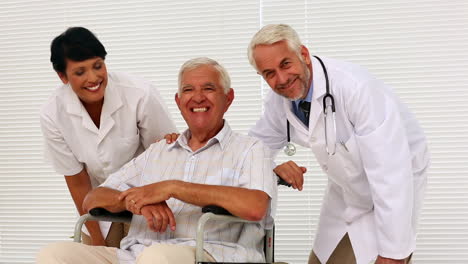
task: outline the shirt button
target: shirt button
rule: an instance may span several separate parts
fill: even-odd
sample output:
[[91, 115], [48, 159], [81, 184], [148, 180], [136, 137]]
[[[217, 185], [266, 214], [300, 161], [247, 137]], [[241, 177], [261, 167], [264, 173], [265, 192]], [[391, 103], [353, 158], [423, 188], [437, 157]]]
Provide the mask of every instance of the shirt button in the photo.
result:
[[328, 170], [328, 169], [327, 165], [322, 165], [322, 169], [327, 172]]

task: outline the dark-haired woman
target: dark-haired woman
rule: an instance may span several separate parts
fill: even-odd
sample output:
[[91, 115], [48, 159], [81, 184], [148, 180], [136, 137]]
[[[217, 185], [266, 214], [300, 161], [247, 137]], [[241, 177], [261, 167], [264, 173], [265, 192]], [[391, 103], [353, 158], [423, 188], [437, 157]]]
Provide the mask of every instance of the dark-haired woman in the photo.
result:
[[[129, 75], [118, 73], [107, 73], [105, 61], [106, 49], [91, 31], [81, 27], [73, 27], [56, 37], [51, 44], [51, 60], [54, 69], [63, 83], [53, 94], [41, 109], [41, 125], [48, 155], [57, 173], [64, 175], [69, 190], [80, 215], [85, 213], [82, 208], [83, 199], [90, 190], [100, 184], [111, 174], [140, 153], [156, 140], [162, 139], [165, 134], [177, 131], [159, 92], [147, 81]], [[90, 222], [86, 226], [90, 235], [82, 237], [85, 243], [95, 245], [119, 246], [119, 241], [124, 235], [123, 224], [115, 224]]]

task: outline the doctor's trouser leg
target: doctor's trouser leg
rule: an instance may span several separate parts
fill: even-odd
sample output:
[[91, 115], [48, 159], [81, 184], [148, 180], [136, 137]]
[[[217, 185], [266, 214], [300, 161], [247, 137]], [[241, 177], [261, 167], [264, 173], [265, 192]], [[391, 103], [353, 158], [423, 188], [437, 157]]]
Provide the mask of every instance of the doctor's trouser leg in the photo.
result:
[[[353, 250], [348, 234], [346, 234], [338, 244], [334, 251], [332, 253], [326, 264], [355, 264], [356, 262], [355, 256]], [[311, 251], [308, 264], [322, 264], [317, 257], [313, 251]]]
[[[327, 264], [355, 264], [356, 262], [355, 256], [353, 250], [348, 234], [346, 234], [339, 243], [326, 263]], [[313, 251], [311, 251], [309, 258], [308, 264], [322, 264], [317, 257]], [[405, 259], [405, 264], [411, 264], [412, 253], [408, 258]]]
[[[95, 263], [110, 264], [119, 263], [117, 256], [117, 250], [115, 247], [91, 246], [73, 242], [57, 242], [49, 245], [40, 250], [37, 256], [36, 261], [37, 264], [60, 264], [65, 263], [70, 264]], [[152, 264], [156, 263], [161, 264], [193, 264], [195, 261], [195, 247], [178, 245], [156, 244], [145, 249], [138, 257], [136, 263], [139, 264]], [[210, 261], [214, 262], [215, 260], [209, 254], [205, 252], [205, 257]]]

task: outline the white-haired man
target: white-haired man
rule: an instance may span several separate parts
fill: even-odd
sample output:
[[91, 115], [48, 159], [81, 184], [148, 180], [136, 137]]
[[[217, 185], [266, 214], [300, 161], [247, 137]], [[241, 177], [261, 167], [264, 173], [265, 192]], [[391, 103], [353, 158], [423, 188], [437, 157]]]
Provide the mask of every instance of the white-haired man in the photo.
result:
[[[249, 61], [275, 93], [270, 93], [266, 99], [264, 115], [248, 133], [260, 139], [268, 146], [277, 151], [286, 146], [285, 151], [291, 155], [295, 152], [291, 141], [311, 149], [324, 172], [328, 175], [328, 183], [323, 202], [315, 242], [308, 263], [367, 264], [373, 260], [379, 264], [408, 263], [415, 248], [417, 218], [419, 213], [427, 180], [426, 173], [429, 163], [429, 156], [425, 137], [415, 118], [393, 93], [391, 89], [359, 66], [327, 58], [311, 57], [307, 48], [301, 42], [296, 32], [288, 25], [266, 25], [254, 36], [248, 48]], [[294, 187], [302, 191], [305, 168], [290, 161], [275, 167], [275, 172]]]
[[270, 202], [276, 197], [276, 177], [272, 170], [268, 150], [258, 139], [233, 132], [223, 117], [234, 99], [234, 91], [230, 87], [229, 75], [224, 68], [215, 61], [207, 58], [198, 58], [188, 61], [181, 67], [179, 75], [179, 91], [174, 98], [189, 128], [172, 145], [161, 142], [153, 144], [141, 155], [110, 176], [101, 186], [88, 194], [82, 207], [89, 210], [100, 206], [112, 212], [128, 210], [134, 213], [127, 238], [122, 239], [121, 249], [105, 247], [94, 247], [71, 242], [56, 243], [45, 248], [38, 254], [38, 263], [141, 263], [194, 263], [195, 259], [194, 247], [197, 221], [202, 214], [201, 207], [208, 205], [217, 205], [242, 218], [259, 222], [255, 224], [230, 224], [215, 222], [209, 226], [206, 234], [205, 253], [207, 258], [213, 261], [240, 262], [259, 262], [264, 260], [262, 245], [263, 229], [272, 223]]

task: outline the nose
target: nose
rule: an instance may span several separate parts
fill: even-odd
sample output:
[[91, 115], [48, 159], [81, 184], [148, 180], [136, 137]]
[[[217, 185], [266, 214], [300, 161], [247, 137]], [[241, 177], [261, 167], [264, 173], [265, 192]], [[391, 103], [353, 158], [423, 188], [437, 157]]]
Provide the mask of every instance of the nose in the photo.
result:
[[277, 80], [278, 84], [282, 85], [287, 83], [288, 79], [288, 75], [287, 73], [282, 71], [278, 71], [277, 74]]
[[205, 95], [201, 89], [199, 90], [197, 89], [194, 93], [194, 94], [192, 98], [193, 101], [197, 103], [200, 103], [204, 101], [206, 97], [205, 96]]
[[90, 71], [89, 72], [89, 73], [87, 77], [88, 77], [88, 82], [91, 83], [96, 83], [99, 79], [97, 72], [96, 72], [92, 70]]

